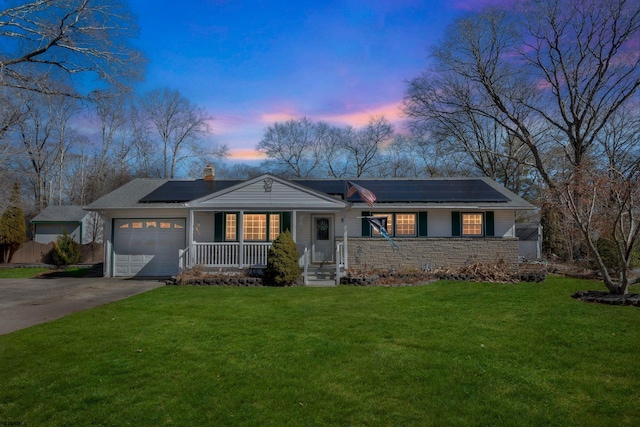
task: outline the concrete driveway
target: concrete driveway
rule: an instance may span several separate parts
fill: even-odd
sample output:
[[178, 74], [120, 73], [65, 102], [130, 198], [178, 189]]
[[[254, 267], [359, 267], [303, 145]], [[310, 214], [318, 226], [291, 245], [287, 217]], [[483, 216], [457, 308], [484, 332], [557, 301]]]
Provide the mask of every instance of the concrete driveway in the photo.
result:
[[146, 280], [111, 278], [93, 278], [16, 279], [0, 279], [0, 335], [7, 334], [34, 325], [48, 322], [62, 317], [66, 315], [129, 297], [165, 285], [165, 280]]

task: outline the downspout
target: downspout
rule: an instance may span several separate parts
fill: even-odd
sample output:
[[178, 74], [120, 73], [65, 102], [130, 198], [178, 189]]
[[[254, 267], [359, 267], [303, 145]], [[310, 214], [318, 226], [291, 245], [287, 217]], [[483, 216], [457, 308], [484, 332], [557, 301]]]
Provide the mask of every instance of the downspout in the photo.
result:
[[244, 211], [239, 211], [239, 222], [237, 230], [238, 234], [239, 247], [238, 260], [239, 268], [243, 268], [244, 262], [244, 232], [243, 234], [244, 226], [243, 227], [244, 219]]
[[348, 237], [347, 214], [347, 209], [345, 206], [343, 213], [343, 243], [344, 271], [348, 271]]
[[191, 268], [194, 262], [193, 260], [195, 255], [194, 251], [193, 240], [194, 216], [194, 212], [191, 208], [189, 211], [188, 240], [187, 244], [188, 252], [187, 263], [186, 268]]

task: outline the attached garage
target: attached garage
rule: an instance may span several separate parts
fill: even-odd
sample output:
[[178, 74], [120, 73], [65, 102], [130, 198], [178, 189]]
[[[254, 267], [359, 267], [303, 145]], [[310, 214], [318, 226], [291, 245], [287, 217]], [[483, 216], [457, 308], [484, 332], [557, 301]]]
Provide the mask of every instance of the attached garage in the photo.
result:
[[180, 249], [184, 249], [186, 245], [186, 219], [147, 218], [149, 219], [114, 219], [113, 227], [113, 268], [114, 276], [170, 276], [178, 273], [178, 254]]

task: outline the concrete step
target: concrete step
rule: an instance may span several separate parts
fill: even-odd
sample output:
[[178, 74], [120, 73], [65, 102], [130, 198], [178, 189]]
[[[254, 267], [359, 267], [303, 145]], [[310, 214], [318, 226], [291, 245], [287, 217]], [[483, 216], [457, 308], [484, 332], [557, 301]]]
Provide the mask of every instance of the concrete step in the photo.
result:
[[311, 280], [311, 278], [306, 286], [313, 287], [335, 287], [336, 285], [335, 280]]

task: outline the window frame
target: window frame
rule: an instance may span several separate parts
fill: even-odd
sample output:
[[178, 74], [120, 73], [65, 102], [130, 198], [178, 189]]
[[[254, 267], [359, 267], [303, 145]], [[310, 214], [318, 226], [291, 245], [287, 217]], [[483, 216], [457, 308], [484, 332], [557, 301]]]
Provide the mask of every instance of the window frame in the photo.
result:
[[[283, 212], [248, 212], [243, 213], [242, 229], [239, 228], [239, 222], [240, 212], [222, 212], [223, 216], [223, 237], [225, 242], [240, 242], [240, 233], [242, 233], [244, 242], [252, 243], [255, 242], [273, 242], [282, 231], [283, 223]], [[260, 240], [250, 239], [246, 239], [245, 237], [246, 217], [249, 215], [265, 215], [265, 238]], [[235, 216], [235, 239], [229, 239], [227, 225], [228, 224], [227, 217], [229, 215]], [[273, 234], [272, 225], [272, 216], [278, 216], [278, 221], [277, 221], [279, 230], [276, 236], [272, 240], [271, 238]]]
[[[419, 218], [418, 212], [370, 212], [370, 216], [391, 216], [391, 232], [387, 231], [390, 237], [404, 238], [414, 238], [418, 236]], [[414, 229], [413, 234], [404, 234], [398, 235], [397, 230], [397, 215], [412, 215], [414, 219], [413, 221]], [[381, 235], [373, 226], [369, 225], [370, 229], [370, 237], [381, 237]]]
[[[485, 237], [486, 220], [485, 216], [485, 212], [460, 212], [460, 237], [474, 238]], [[465, 225], [464, 220], [466, 215], [476, 215], [480, 217], [480, 234], [471, 234], [465, 233]], [[471, 225], [478, 225], [476, 224], [468, 224]]]

